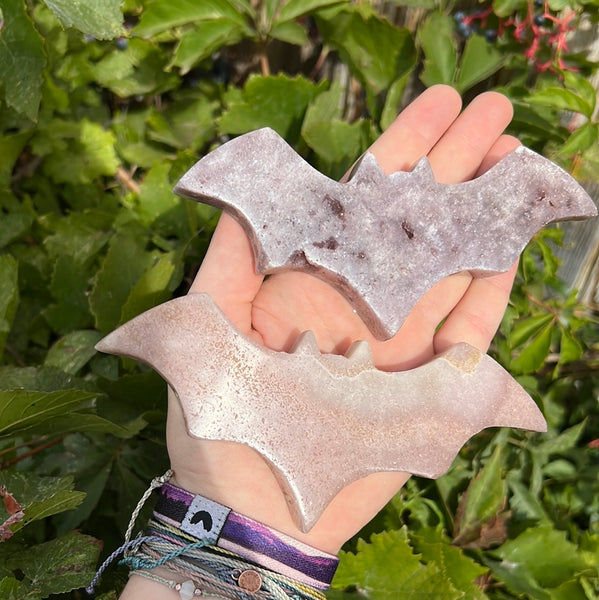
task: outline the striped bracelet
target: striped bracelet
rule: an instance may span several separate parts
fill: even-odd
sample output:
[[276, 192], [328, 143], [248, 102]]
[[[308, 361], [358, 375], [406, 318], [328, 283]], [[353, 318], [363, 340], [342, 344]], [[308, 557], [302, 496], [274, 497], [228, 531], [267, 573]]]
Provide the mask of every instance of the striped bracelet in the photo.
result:
[[251, 562], [296, 580], [306, 585], [323, 590], [329, 587], [339, 562], [338, 557], [321, 551], [267, 526], [235, 512], [229, 508], [199, 495], [195, 495], [170, 483], [164, 483], [160, 489], [153, 515], [155, 519], [175, 527], [194, 539], [236, 554]]

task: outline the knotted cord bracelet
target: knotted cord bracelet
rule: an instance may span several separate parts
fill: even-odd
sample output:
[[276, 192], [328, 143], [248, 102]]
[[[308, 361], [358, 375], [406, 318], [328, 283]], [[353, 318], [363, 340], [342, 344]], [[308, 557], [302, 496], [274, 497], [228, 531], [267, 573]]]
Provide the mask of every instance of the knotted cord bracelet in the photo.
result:
[[[153, 515], [156, 521], [176, 528], [188, 536], [189, 541], [200, 541], [209, 546], [214, 546], [233, 553], [255, 564], [311, 587], [323, 590], [329, 587], [340, 559], [335, 556], [321, 551], [238, 513], [227, 507], [199, 495], [195, 495], [170, 483], [165, 483], [161, 487]], [[154, 530], [151, 535], [161, 535]]]
[[[106, 559], [86, 590], [90, 594], [104, 571], [119, 554], [125, 554], [121, 563], [131, 566], [131, 573], [159, 582], [179, 593], [181, 599], [186, 600], [205, 595], [234, 600], [327, 600], [317, 589], [325, 589], [329, 586], [339, 562], [337, 557], [314, 548], [199, 495], [194, 495], [166, 481], [174, 474], [170, 471], [154, 479], [133, 512], [125, 536], [124, 544]], [[144, 535], [131, 539], [133, 528], [140, 511], [152, 491], [161, 487], [153, 516]], [[179, 575], [180, 582], [164, 577], [155, 570], [162, 567], [170, 574]]]

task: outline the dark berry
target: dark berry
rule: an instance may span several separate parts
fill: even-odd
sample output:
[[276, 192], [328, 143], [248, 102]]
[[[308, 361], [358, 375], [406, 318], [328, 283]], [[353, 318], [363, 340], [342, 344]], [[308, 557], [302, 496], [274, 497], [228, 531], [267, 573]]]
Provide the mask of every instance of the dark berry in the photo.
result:
[[127, 38], [121, 37], [120, 37], [115, 40], [115, 46], [120, 50], [126, 50], [128, 47], [128, 42]]
[[534, 0], [534, 6], [538, 8], [539, 8], [543, 7], [544, 3], [544, 0]]
[[459, 11], [455, 13], [453, 17], [456, 22], [459, 23], [463, 21], [466, 16], [465, 12], [461, 11]]
[[494, 43], [497, 39], [497, 31], [492, 29], [489, 29], [485, 31], [485, 39], [490, 43]]
[[466, 38], [470, 37], [473, 33], [473, 31], [472, 27], [463, 22], [462, 22], [460, 23], [459, 23], [457, 28], [458, 32], [462, 37]]
[[545, 26], [546, 24], [546, 19], [544, 15], [542, 14], [538, 14], [534, 17], [533, 21], [536, 26], [541, 27]]

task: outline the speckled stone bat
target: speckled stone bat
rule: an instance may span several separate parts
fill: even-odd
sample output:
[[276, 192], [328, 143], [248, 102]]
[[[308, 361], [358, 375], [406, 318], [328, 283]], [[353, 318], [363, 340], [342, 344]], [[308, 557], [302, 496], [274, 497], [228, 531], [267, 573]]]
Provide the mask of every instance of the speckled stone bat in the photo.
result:
[[274, 352], [242, 335], [225, 317], [208, 295], [194, 294], [163, 303], [128, 322], [100, 341], [96, 347], [100, 351], [126, 355], [146, 362], [165, 378], [180, 400], [189, 433], [198, 438], [232, 441], [250, 445], [268, 461], [284, 492], [292, 515], [301, 530], [309, 530], [336, 494], [349, 483], [376, 471], [402, 471], [434, 478], [443, 474], [450, 466], [460, 448], [473, 435], [485, 427], [504, 426], [544, 431], [547, 426], [535, 403], [499, 364], [467, 344], [460, 344], [416, 369], [392, 373], [375, 369], [367, 342], [356, 342], [345, 356], [320, 354], [312, 333], [302, 334], [292, 353]]
[[284, 269], [303, 270], [323, 278], [345, 295], [377, 339], [392, 338], [422, 295], [444, 276], [467, 270], [479, 275], [507, 271], [536, 232], [549, 222], [595, 216], [598, 210], [583, 188], [557, 165], [524, 147], [518, 148], [483, 175], [466, 183], [447, 185], [435, 181], [427, 159], [422, 159], [413, 171], [385, 175], [372, 155], [366, 153], [348, 182], [338, 183], [316, 171], [270, 128], [254, 131], [228, 142], [197, 162], [177, 183], [175, 193], [227, 210], [241, 223], [251, 241], [258, 273], [271, 273]]

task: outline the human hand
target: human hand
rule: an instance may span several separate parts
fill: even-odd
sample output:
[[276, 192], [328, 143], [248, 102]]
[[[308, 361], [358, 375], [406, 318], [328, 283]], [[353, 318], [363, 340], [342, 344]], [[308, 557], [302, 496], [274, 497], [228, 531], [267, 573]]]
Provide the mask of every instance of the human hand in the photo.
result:
[[[313, 330], [321, 352], [343, 353], [355, 340], [366, 340], [370, 344], [375, 365], [380, 369], [399, 370], [414, 368], [456, 343], [467, 342], [483, 351], [487, 349], [505, 309], [512, 283], [515, 267], [509, 273], [477, 279], [464, 272], [446, 278], [433, 287], [418, 303], [396, 336], [384, 343], [375, 339], [342, 296], [327, 284], [307, 274], [295, 272], [278, 273], [267, 278], [255, 273], [253, 255], [249, 242], [240, 225], [224, 213], [215, 232], [209, 249], [189, 293], [208, 293], [229, 319], [246, 335], [274, 350], [285, 351], [291, 347], [298, 334], [306, 330]], [[175, 397], [171, 393], [167, 431], [167, 443], [177, 485], [208, 497], [322, 550], [335, 553], [343, 543], [371, 519], [408, 478], [404, 473], [377, 473], [355, 482], [340, 492], [311, 531], [303, 534], [292, 521], [283, 495], [268, 465], [253, 449], [240, 444], [192, 439], [187, 433], [181, 409]], [[511, 106], [503, 96], [491, 93], [479, 96], [460, 114], [461, 103], [457, 92], [446, 86], [436, 86], [426, 91], [406, 109], [370, 149], [386, 173], [411, 169], [423, 155], [428, 157], [436, 179], [443, 183], [458, 183], [480, 175], [519, 144], [515, 139], [501, 134], [511, 118]]]

